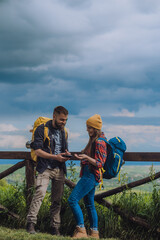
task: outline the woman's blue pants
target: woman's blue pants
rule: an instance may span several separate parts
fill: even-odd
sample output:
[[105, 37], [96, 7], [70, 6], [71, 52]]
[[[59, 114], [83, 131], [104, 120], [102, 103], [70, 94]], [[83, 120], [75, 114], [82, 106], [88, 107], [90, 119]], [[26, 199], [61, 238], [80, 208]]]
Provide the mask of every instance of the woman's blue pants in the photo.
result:
[[68, 200], [70, 206], [74, 215], [78, 226], [83, 227], [84, 227], [84, 220], [82, 211], [79, 204], [80, 199], [82, 199], [83, 198], [85, 206], [87, 210], [90, 224], [90, 228], [92, 228], [96, 230], [98, 229], [98, 218], [94, 203], [95, 186], [99, 185], [98, 184], [98, 183], [95, 179], [95, 177], [93, 173], [91, 173], [87, 165], [84, 168], [83, 175], [73, 190]]

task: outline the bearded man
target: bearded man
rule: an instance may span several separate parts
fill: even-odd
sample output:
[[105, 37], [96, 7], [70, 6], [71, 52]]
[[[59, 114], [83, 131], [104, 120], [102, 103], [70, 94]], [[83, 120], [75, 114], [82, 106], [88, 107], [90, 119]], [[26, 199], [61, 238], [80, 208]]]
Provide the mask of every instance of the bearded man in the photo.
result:
[[[43, 124], [38, 126], [34, 134], [34, 141], [32, 147], [35, 151], [38, 160], [36, 169], [38, 173], [36, 181], [36, 188], [29, 210], [27, 217], [27, 232], [32, 234], [36, 233], [35, 228], [37, 221], [37, 217], [40, 207], [45, 196], [50, 178], [52, 182], [51, 197], [51, 209], [50, 207], [51, 219], [50, 223], [51, 229], [51, 235], [60, 235], [59, 231], [60, 223], [60, 218], [61, 200], [63, 193], [64, 187], [64, 183], [66, 171], [66, 167], [65, 163], [69, 158], [64, 156], [70, 154], [68, 151], [68, 145], [67, 141], [68, 135], [64, 127], [65, 127], [68, 117], [68, 110], [61, 106], [57, 106], [53, 112], [53, 119], [49, 120], [45, 125]], [[44, 129], [46, 126], [48, 129], [48, 134], [49, 140], [47, 137], [44, 142]]]

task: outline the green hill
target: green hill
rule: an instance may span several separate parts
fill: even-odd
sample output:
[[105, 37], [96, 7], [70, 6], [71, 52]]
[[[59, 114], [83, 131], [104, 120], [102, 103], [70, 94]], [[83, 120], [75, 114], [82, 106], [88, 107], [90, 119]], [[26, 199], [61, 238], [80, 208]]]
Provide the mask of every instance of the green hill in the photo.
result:
[[[120, 177], [121, 182], [118, 181], [119, 176], [110, 180], [105, 180], [104, 178], [104, 190], [106, 190], [111, 189], [116, 187], [121, 186], [121, 184], [125, 179], [125, 183], [128, 182], [132, 182], [148, 176], [151, 170], [151, 166], [147, 165], [132, 165], [130, 166], [124, 165], [121, 170]], [[18, 183], [19, 184], [23, 182], [25, 178], [25, 168], [21, 168], [5, 178], [6, 179], [8, 183], [15, 185]], [[136, 190], [146, 191], [148, 192], [152, 192], [153, 188], [153, 184], [151, 183], [149, 183], [136, 188]], [[12, 166], [13, 165], [0, 165], [0, 172], [1, 172]], [[75, 166], [76, 171], [75, 172], [75, 178], [77, 178], [78, 180], [80, 168], [81, 167]], [[153, 166], [154, 171], [156, 172], [160, 171], [160, 166]], [[67, 177], [70, 177], [70, 172], [68, 169], [68, 173]], [[159, 184], [160, 180], [157, 180], [157, 184], [158, 182]], [[97, 191], [99, 191], [98, 189], [97, 187]]]

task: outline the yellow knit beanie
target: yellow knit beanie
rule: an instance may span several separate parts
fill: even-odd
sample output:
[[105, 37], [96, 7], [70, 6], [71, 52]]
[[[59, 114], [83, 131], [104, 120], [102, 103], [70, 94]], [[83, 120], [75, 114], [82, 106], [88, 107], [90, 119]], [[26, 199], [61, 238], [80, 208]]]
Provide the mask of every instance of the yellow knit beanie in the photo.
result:
[[100, 129], [99, 130], [102, 128], [102, 120], [100, 115], [96, 114], [94, 115], [87, 120], [86, 123], [87, 125], [92, 127], [96, 129]]

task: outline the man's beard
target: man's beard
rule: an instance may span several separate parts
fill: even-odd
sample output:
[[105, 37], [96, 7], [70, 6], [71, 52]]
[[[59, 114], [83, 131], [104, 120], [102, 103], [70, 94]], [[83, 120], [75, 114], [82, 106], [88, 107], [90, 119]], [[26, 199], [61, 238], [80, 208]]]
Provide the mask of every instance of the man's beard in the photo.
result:
[[63, 130], [65, 125], [63, 124], [59, 124], [56, 120], [55, 118], [55, 125], [57, 129], [62, 130]]

